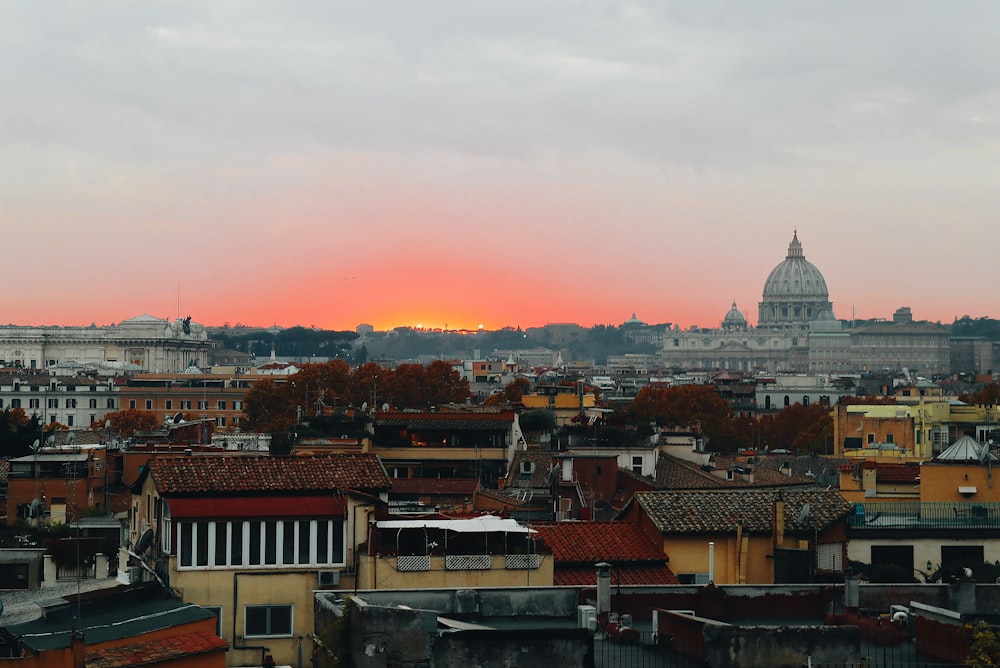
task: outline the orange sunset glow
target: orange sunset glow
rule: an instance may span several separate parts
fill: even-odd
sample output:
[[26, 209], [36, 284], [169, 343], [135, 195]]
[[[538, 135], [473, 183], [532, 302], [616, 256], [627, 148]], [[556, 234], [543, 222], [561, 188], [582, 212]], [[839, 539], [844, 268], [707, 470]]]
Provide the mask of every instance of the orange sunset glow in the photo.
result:
[[579, 6], [568, 26], [565, 6], [395, 6], [391, 18], [373, 8], [247, 6], [223, 2], [116, 13], [93, 7], [65, 6], [58, 35], [44, 7], [0, 8], [7, 60], [23, 64], [4, 74], [5, 105], [0, 106], [0, 216], [5, 234], [4, 322], [25, 325], [104, 325], [145, 313], [207, 324], [309, 326], [350, 331], [363, 322], [384, 330], [402, 326], [475, 330], [563, 323], [618, 325], [634, 314], [645, 322], [716, 327], [734, 301], [753, 324], [764, 280], [797, 229], [805, 254], [825, 275], [837, 318], [886, 318], [905, 304], [919, 321], [996, 315], [995, 270], [989, 254], [999, 243], [995, 104], [997, 82], [980, 65], [996, 61], [1000, 47], [975, 28], [1000, 21], [1000, 9], [992, 6], [866, 11], [864, 32], [852, 11], [790, 4], [724, 19], [699, 3], [668, 9], [642, 1], [626, 12]]

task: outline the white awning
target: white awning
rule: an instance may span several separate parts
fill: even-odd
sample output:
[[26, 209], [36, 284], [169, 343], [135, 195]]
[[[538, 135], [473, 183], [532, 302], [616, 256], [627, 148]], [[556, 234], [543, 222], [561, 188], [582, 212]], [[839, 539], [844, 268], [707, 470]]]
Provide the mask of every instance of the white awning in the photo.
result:
[[376, 523], [378, 529], [408, 529], [427, 528], [442, 529], [462, 533], [536, 533], [536, 531], [525, 526], [520, 525], [516, 520], [487, 515], [481, 517], [465, 519], [423, 519], [401, 520], [383, 520]]

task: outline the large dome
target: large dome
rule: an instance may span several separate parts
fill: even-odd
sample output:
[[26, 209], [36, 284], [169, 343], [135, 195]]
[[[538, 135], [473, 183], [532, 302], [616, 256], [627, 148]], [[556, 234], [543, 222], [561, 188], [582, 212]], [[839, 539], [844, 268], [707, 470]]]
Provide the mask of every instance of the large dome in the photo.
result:
[[763, 298], [760, 304], [758, 327], [775, 327], [800, 326], [817, 319], [824, 310], [832, 310], [825, 278], [813, 264], [806, 260], [796, 232], [789, 246], [786, 258], [770, 272], [764, 284]]

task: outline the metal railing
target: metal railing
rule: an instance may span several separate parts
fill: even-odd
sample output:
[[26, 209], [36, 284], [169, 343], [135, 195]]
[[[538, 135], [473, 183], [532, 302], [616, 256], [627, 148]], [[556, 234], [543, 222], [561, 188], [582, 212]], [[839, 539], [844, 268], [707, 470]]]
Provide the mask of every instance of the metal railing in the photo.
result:
[[856, 503], [848, 519], [849, 528], [856, 530], [874, 529], [983, 528], [1000, 528], [1000, 502], [973, 502], [902, 502]]

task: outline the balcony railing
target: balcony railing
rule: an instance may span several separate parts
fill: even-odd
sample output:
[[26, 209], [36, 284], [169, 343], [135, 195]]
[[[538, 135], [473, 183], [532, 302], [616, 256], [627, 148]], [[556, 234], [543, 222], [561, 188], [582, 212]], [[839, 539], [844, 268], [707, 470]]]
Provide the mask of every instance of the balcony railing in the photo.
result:
[[853, 530], [912, 529], [980, 529], [1000, 528], [1000, 503], [994, 502], [884, 502], [880, 503], [856, 503], [848, 519], [848, 525]]
[[486, 570], [532, 570], [539, 569], [542, 564], [542, 554], [523, 554], [494, 555], [484, 554], [464, 554], [435, 556], [427, 555], [400, 555], [395, 557], [395, 567], [398, 572], [413, 572], [447, 570], [453, 571]]

